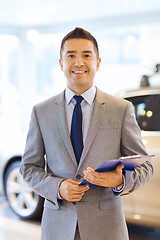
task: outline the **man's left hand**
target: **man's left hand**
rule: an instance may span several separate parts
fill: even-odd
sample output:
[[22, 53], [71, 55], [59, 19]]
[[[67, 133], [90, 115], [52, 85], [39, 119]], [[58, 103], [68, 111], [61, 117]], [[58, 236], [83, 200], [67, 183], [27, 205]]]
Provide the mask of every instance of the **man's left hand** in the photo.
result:
[[89, 182], [93, 184], [105, 187], [110, 187], [115, 188], [122, 184], [123, 184], [122, 170], [124, 167], [124, 165], [123, 164], [119, 164], [116, 169], [112, 171], [102, 172], [97, 172], [88, 166], [87, 170], [84, 170], [84, 178]]

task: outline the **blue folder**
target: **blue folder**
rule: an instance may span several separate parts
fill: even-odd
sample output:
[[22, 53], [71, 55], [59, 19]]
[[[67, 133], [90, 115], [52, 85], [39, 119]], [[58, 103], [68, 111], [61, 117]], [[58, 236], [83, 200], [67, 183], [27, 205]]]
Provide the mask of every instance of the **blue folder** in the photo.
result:
[[[150, 159], [152, 157], [154, 157], [154, 155], [142, 155], [144, 156], [138, 155], [132, 155], [134, 156], [130, 156], [122, 157], [118, 159], [113, 160], [109, 160], [105, 162], [96, 169], [95, 171], [100, 172], [104, 172], [109, 171], [117, 169], [116, 168], [119, 164], [123, 164], [124, 166], [124, 168], [122, 169], [128, 170], [130, 171], [135, 169], [137, 167], [141, 165], [146, 161]], [[95, 186], [95, 185], [90, 183], [86, 180], [85, 179], [78, 185], [82, 185], [87, 184], [90, 186]]]

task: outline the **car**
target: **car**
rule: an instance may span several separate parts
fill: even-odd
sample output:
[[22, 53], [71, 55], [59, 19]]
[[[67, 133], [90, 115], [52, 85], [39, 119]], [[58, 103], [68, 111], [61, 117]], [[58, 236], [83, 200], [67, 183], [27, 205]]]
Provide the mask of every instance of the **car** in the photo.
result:
[[[137, 121], [142, 131], [142, 138], [147, 150], [148, 154], [154, 154], [155, 156], [152, 161], [154, 169], [154, 173], [152, 178], [146, 185], [130, 194], [122, 197], [123, 200], [125, 216], [128, 223], [132, 223], [137, 224], [155, 227], [160, 227], [160, 176], [159, 172], [160, 162], [160, 87], [142, 87], [137, 89], [121, 92], [117, 97], [126, 99], [133, 103]], [[6, 151], [6, 155], [0, 156], [0, 192], [3, 192], [7, 197], [10, 206], [17, 215], [23, 219], [38, 219], [42, 216], [43, 202], [45, 200], [32, 190], [22, 178], [22, 177], [19, 173], [19, 168], [22, 155], [21, 153], [13, 153], [16, 148], [14, 146], [11, 154], [9, 154], [9, 147]]]
[[125, 215], [127, 222], [131, 223], [136, 224], [144, 225], [154, 227], [160, 227], [160, 172], [159, 174], [160, 168], [160, 86], [156, 86], [152, 87], [148, 86], [146, 87], [139, 87], [139, 88], [121, 92], [116, 96], [122, 98], [123, 98], [129, 101], [133, 104], [137, 121], [141, 129], [142, 137], [143, 142], [147, 150], [148, 154], [154, 154], [155, 156], [152, 160], [153, 170], [154, 168], [154, 173], [152, 178], [146, 185], [130, 194], [122, 197], [123, 201]]
[[[42, 214], [43, 205], [44, 199], [41, 197], [31, 189], [23, 179], [19, 172], [19, 169], [22, 156], [22, 151], [16, 151], [16, 147], [15, 146], [15, 151], [10, 151], [11, 148], [6, 148], [6, 152], [1, 150], [0, 155], [0, 194], [6, 196], [6, 197], [11, 208], [21, 219], [28, 219], [33, 220], [40, 219]], [[19, 143], [19, 147], [20, 149], [20, 145]], [[15, 141], [14, 139], [13, 144]]]

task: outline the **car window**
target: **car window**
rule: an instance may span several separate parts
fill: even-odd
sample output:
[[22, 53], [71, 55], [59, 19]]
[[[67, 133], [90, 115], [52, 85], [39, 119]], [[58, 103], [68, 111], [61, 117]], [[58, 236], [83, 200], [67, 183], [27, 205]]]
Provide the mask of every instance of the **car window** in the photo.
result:
[[152, 131], [160, 131], [160, 95], [156, 94], [158, 95], [149, 95], [134, 97], [128, 98], [126, 99], [133, 103], [137, 121], [141, 129], [141, 130]]

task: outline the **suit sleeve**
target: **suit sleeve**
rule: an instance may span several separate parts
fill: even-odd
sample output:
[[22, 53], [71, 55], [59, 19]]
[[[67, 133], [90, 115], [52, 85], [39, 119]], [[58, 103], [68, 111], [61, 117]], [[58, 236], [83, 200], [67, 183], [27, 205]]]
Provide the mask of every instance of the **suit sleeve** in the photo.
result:
[[47, 173], [45, 170], [45, 151], [44, 144], [40, 129], [36, 115], [36, 111], [34, 107], [32, 112], [29, 129], [27, 137], [25, 150], [22, 159], [20, 167], [20, 173], [22, 174], [23, 178], [29, 185], [32, 189], [40, 195], [53, 203], [59, 207], [57, 200], [58, 190], [59, 192], [59, 186], [62, 180], [64, 179], [57, 177], [53, 176], [51, 173]]
[[[133, 107], [133, 105], [129, 102], [128, 102], [124, 116], [123, 124], [122, 129], [121, 148], [122, 156], [133, 155], [139, 154], [141, 155], [145, 155], [147, 154], [143, 142], [142, 143], [141, 131], [137, 123], [134, 112]], [[139, 167], [138, 167], [133, 171], [124, 171], [125, 181], [125, 186], [124, 190], [121, 195], [128, 194], [132, 192], [137, 188], [141, 187], [151, 178], [153, 173], [153, 169], [152, 165], [150, 161], [146, 161], [146, 162]]]

